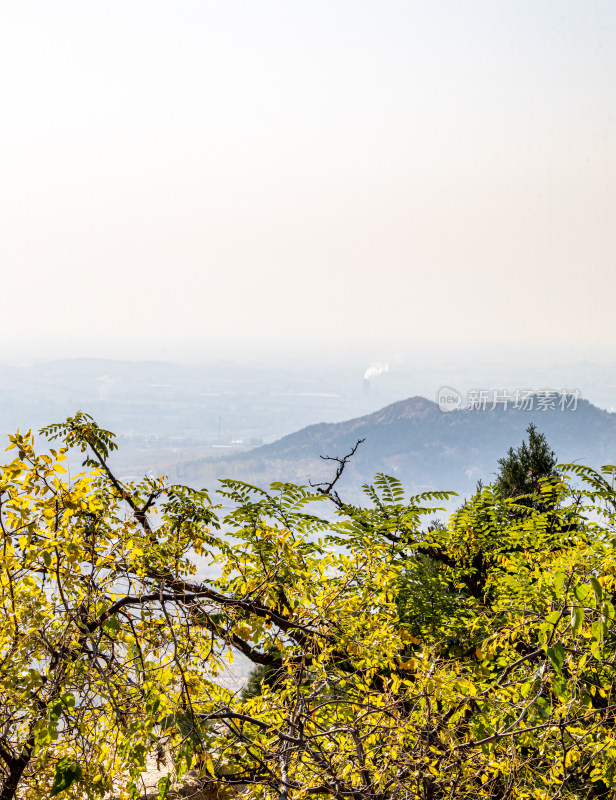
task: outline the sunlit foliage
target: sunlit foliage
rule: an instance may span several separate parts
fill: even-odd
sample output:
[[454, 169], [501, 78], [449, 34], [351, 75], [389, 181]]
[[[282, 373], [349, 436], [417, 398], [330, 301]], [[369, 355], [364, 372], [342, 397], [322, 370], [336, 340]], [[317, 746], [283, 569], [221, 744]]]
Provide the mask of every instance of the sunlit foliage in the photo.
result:
[[[537, 502], [521, 504], [486, 486], [444, 525], [428, 524], [446, 492], [407, 498], [398, 481], [380, 474], [366, 490], [366, 507], [351, 506], [325, 492], [280, 482], [265, 490], [235, 481], [222, 481], [217, 496], [148, 479], [136, 484], [121, 483], [108, 464], [114, 438], [83, 413], [45, 431], [62, 442], [60, 449], [37, 455], [31, 434], [11, 436], [11, 457], [0, 477], [2, 568], [0, 590], [0, 798], [138, 797], [146, 755], [162, 745], [171, 754], [172, 773], [160, 781], [160, 797], [190, 768], [205, 780], [242, 788], [247, 796], [291, 798], [322, 794], [340, 798], [576, 798], [614, 795], [616, 758], [615, 512], [614, 466], [598, 472], [579, 466], [561, 467], [557, 476], [539, 482]], [[223, 667], [239, 652], [261, 669], [246, 692], [232, 692], [219, 680]], [[86, 449], [85, 472], [67, 474], [65, 445]], [[196, 578], [195, 556], [211, 561], [210, 580]]]

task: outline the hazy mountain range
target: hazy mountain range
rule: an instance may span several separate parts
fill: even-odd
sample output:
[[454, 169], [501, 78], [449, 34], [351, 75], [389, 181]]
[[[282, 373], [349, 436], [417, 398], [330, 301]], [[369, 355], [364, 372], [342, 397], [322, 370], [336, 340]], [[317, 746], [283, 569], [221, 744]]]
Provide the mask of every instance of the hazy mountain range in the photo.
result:
[[[582, 362], [539, 367], [503, 359], [498, 363], [472, 364], [452, 358], [447, 362], [421, 363], [415, 359], [387, 363], [347, 361], [343, 363], [301, 359], [287, 363], [256, 361], [250, 363], [215, 360], [192, 364], [82, 359], [0, 365], [0, 433], [3, 439], [18, 428], [35, 430], [81, 409], [118, 435], [119, 450], [113, 454], [112, 465], [122, 478], [159, 474], [213, 488], [218, 477], [235, 476], [263, 485], [273, 480], [321, 481], [332, 474], [333, 465], [320, 460], [319, 455], [345, 455], [359, 438], [366, 438], [348, 468], [341, 486], [350, 499], [380, 470], [399, 476], [412, 491], [434, 488], [471, 492], [478, 479], [491, 480], [509, 446], [518, 446], [531, 419], [545, 432], [560, 461], [576, 460], [596, 465], [616, 460], [614, 420], [616, 403], [615, 364]], [[444, 384], [467, 394], [473, 387], [556, 386], [577, 387], [592, 403], [580, 400], [576, 411], [461, 411], [445, 414], [430, 400]]]
[[263, 485], [275, 480], [286, 480], [304, 483], [323, 480], [333, 475], [335, 464], [321, 460], [320, 456], [344, 456], [359, 439], [365, 439], [350, 462], [340, 483], [342, 491], [350, 499], [356, 499], [362, 484], [371, 481], [377, 471], [397, 476], [412, 493], [432, 489], [454, 490], [464, 495], [473, 490], [478, 479], [491, 482], [498, 468], [498, 460], [512, 446], [518, 446], [526, 436], [525, 430], [531, 421], [544, 433], [560, 462], [579, 462], [596, 467], [616, 461], [616, 414], [602, 410], [585, 400], [578, 400], [575, 410], [554, 409], [527, 411], [498, 408], [492, 411], [466, 410], [443, 413], [437, 404], [423, 397], [416, 396], [389, 405], [378, 411], [343, 422], [311, 425], [271, 443], [249, 451], [217, 459], [205, 458], [179, 463], [170, 471], [173, 478], [192, 484], [212, 486], [217, 477], [233, 477]]

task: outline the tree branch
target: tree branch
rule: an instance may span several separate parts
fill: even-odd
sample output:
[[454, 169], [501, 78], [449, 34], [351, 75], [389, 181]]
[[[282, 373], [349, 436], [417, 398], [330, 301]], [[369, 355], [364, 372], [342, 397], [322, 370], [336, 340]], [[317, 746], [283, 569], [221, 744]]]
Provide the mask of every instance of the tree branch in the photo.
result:
[[355, 444], [349, 453], [342, 457], [319, 456], [323, 460], [335, 461], [338, 465], [333, 479], [329, 482], [321, 482], [317, 483], [309, 482], [311, 487], [317, 490], [319, 494], [326, 495], [338, 508], [342, 508], [344, 504], [338, 494], [334, 487], [342, 475], [348, 461], [354, 455], [358, 448], [366, 439], [361, 437]]

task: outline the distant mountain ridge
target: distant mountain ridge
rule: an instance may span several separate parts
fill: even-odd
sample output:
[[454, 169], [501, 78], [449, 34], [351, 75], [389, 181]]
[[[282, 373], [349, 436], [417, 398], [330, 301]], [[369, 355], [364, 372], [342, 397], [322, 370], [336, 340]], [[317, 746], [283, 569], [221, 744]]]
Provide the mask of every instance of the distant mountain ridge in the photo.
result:
[[376, 472], [384, 472], [400, 479], [411, 492], [433, 489], [458, 491], [463, 494], [472, 490], [478, 480], [491, 481], [498, 467], [498, 460], [525, 438], [527, 425], [532, 421], [545, 436], [560, 462], [579, 462], [595, 467], [616, 461], [616, 414], [602, 410], [580, 398], [574, 410], [553, 409], [525, 411], [499, 407], [494, 410], [460, 410], [444, 414], [437, 404], [423, 397], [416, 396], [392, 404], [368, 415], [337, 423], [322, 423], [311, 425], [270, 444], [242, 453], [219, 459], [202, 459], [176, 465], [171, 474], [178, 479], [194, 484], [211, 485], [217, 477], [232, 477], [263, 485], [275, 480], [287, 480], [305, 483], [324, 480], [332, 473], [332, 464], [322, 460], [319, 456], [341, 456], [348, 453], [358, 439], [365, 439], [346, 469], [340, 486], [356, 498], [360, 485], [372, 480]]

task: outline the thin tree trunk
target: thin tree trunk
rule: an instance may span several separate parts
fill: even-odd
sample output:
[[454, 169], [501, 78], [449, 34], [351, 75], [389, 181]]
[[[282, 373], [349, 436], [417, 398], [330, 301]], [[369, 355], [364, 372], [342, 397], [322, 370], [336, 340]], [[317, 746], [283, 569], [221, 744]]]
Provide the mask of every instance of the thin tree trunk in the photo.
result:
[[32, 734], [27, 742], [21, 755], [13, 759], [7, 765], [9, 774], [0, 790], [0, 800], [14, 800], [18, 788], [24, 771], [30, 762], [34, 745], [34, 737]]

